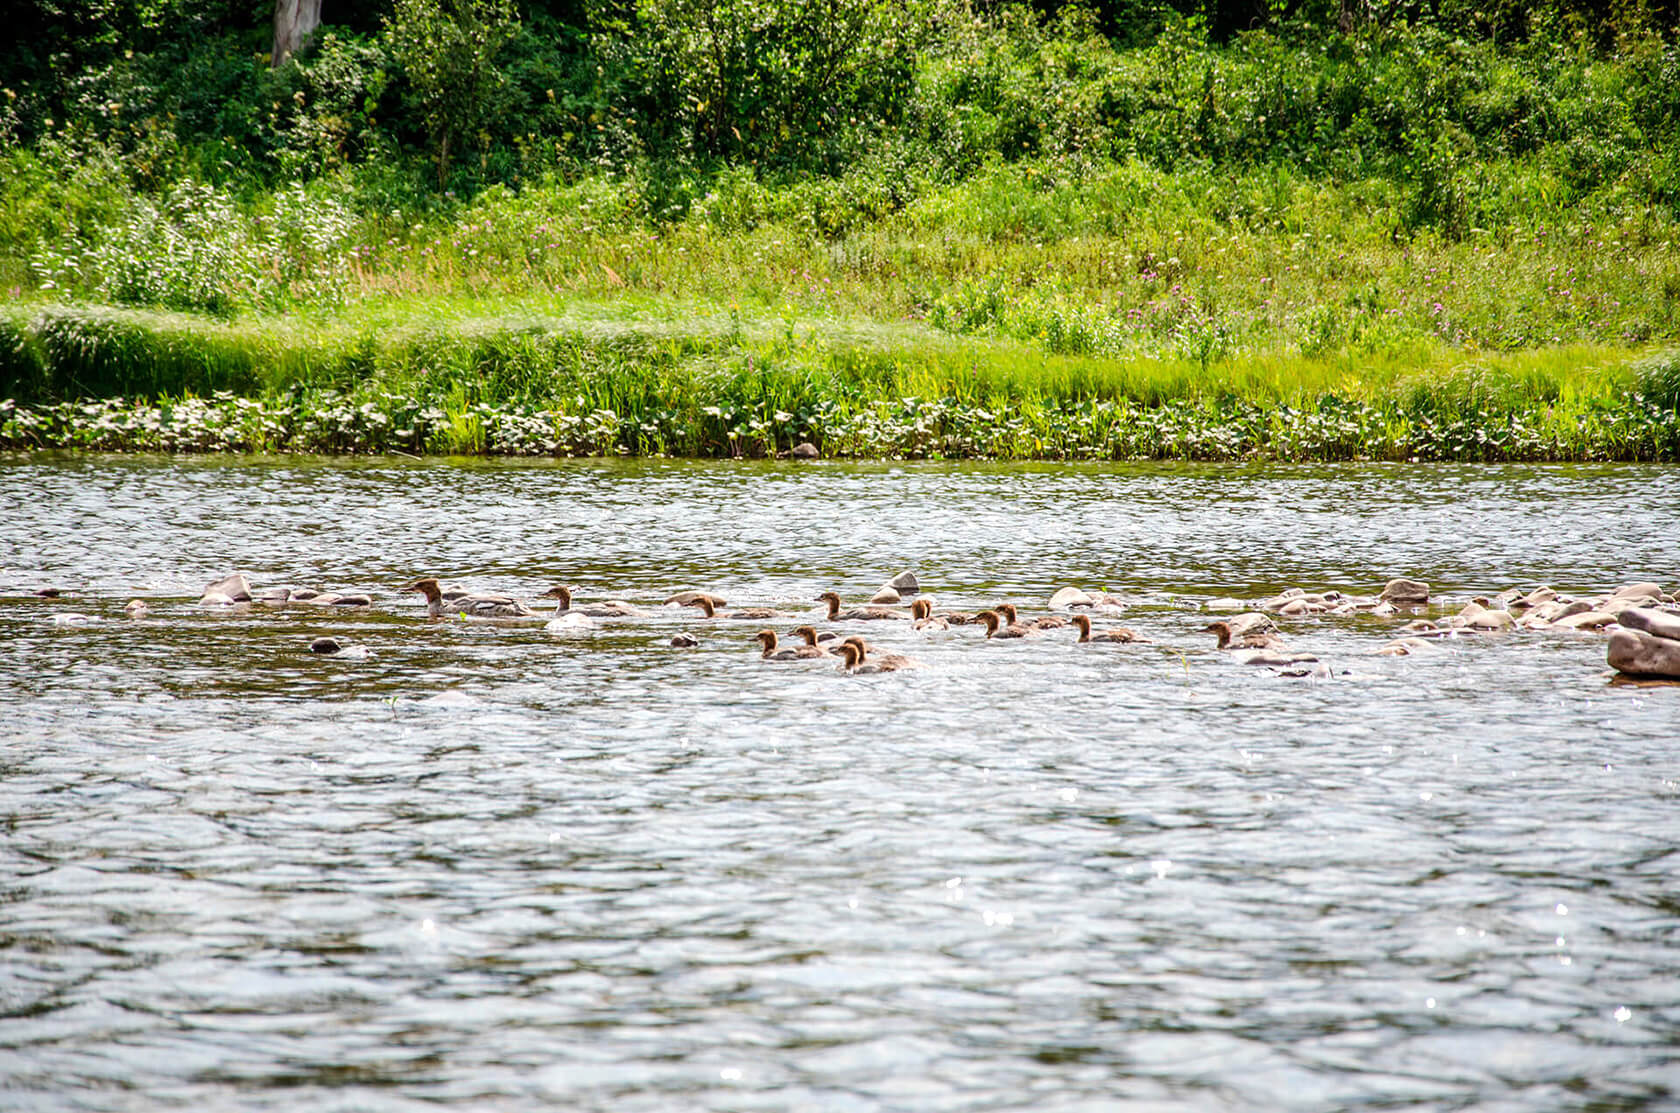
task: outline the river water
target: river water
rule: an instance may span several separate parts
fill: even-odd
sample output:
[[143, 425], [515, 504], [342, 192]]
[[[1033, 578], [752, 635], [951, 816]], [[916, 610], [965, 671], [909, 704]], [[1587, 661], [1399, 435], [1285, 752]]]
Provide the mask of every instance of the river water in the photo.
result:
[[[1285, 634], [1332, 665], [1333, 678], [1290, 678], [1235, 663], [1201, 631], [1211, 596], [1262, 597], [1286, 586], [1374, 593], [1392, 575], [1425, 578], [1449, 605], [1516, 585], [1589, 593], [1644, 578], [1680, 587], [1680, 470], [1636, 467], [1012, 466], [13, 457], [0, 459], [0, 1101], [7, 1110], [220, 1108], [346, 1110], [1002, 1110], [1676, 1109], [1680, 1086], [1680, 689], [1612, 687], [1597, 636], [1523, 633], [1447, 643], [1419, 657], [1371, 657], [1398, 619], [1288, 620]], [[1068, 583], [1122, 593], [1145, 646], [1075, 646], [1065, 631], [1005, 644], [965, 626], [929, 636], [873, 622], [863, 632], [926, 667], [875, 677], [758, 661], [750, 624], [658, 606], [689, 586], [817, 617], [810, 599], [829, 587], [855, 601], [907, 568], [944, 610], [1015, 600], [1031, 615]], [[555, 581], [652, 606], [652, 615], [561, 638], [539, 623], [430, 622], [403, 582], [423, 574], [530, 598]], [[371, 613], [199, 607], [203, 585], [235, 569], [264, 583], [372, 591]], [[308, 641], [329, 632], [368, 648], [362, 659], [311, 655]]]

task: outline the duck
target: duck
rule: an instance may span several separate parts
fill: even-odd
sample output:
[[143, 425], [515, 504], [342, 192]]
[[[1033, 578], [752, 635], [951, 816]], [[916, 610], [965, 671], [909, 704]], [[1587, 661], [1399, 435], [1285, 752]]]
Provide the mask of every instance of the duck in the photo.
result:
[[566, 614], [574, 614], [594, 618], [610, 618], [643, 617], [643, 612], [624, 602], [615, 600], [573, 607], [572, 592], [569, 587], [557, 584], [541, 594], [543, 598], [553, 598], [557, 600], [554, 612], [556, 618]]
[[901, 654], [889, 654], [873, 659], [867, 658], [867, 647], [862, 637], [852, 636], [842, 642], [838, 650], [844, 658], [843, 670], [847, 672], [860, 673], [891, 672], [920, 667], [922, 662]]
[[919, 599], [912, 604], [912, 616], [913, 628], [919, 631], [932, 630], [945, 630], [949, 628], [949, 622], [946, 617], [933, 617], [931, 600]]
[[315, 637], [310, 643], [309, 648], [310, 653], [328, 656], [334, 656], [349, 659], [367, 659], [371, 654], [366, 646], [352, 643], [330, 636]]
[[1217, 639], [1217, 648], [1221, 650], [1254, 649], [1287, 650], [1287, 645], [1274, 632], [1251, 624], [1245, 625], [1226, 620], [1218, 620], [1202, 628], [1200, 632], [1213, 633]]
[[1004, 624], [1002, 616], [995, 610], [981, 611], [977, 617], [987, 627], [987, 638], [1019, 638], [1039, 635], [1037, 629], [1017, 624]]
[[1230, 624], [1225, 621], [1217, 621], [1203, 628], [1203, 632], [1213, 632], [1218, 640], [1217, 649], [1231, 652], [1240, 663], [1254, 665], [1278, 667], [1319, 660], [1314, 654], [1292, 650], [1275, 634], [1257, 629], [1234, 638]]
[[754, 638], [764, 647], [760, 658], [767, 661], [789, 661], [813, 659], [828, 656], [827, 651], [817, 646], [807, 645], [796, 647], [779, 648], [777, 635], [774, 630], [766, 628], [759, 631]]
[[748, 608], [727, 613], [719, 614], [711, 597], [702, 595], [685, 605], [699, 608], [706, 618], [717, 618], [737, 620], [762, 620], [791, 617], [785, 613], [771, 608]]
[[1078, 643], [1136, 643], [1144, 640], [1132, 629], [1124, 627], [1092, 633], [1090, 616], [1084, 614], [1072, 615], [1071, 622], [1079, 631]]
[[664, 600], [664, 605], [692, 606], [698, 598], [709, 598], [715, 608], [721, 608], [727, 606], [727, 602], [723, 597], [709, 593], [689, 590], [685, 590], [676, 593]]
[[826, 603], [828, 607], [827, 620], [831, 622], [840, 621], [873, 620], [905, 620], [911, 617], [904, 612], [885, 607], [871, 606], [842, 611], [842, 601], [837, 592], [827, 591], [817, 596], [816, 601]]
[[421, 593], [426, 599], [428, 614], [434, 618], [442, 618], [454, 614], [475, 618], [517, 618], [536, 617], [536, 613], [523, 603], [509, 596], [483, 593], [463, 594], [453, 599], [446, 599], [436, 578], [426, 576], [407, 585], [400, 591]]
[[1010, 603], [1003, 603], [995, 606], [993, 610], [1000, 614], [1009, 625], [1013, 626], [1018, 625], [1041, 630], [1061, 628], [1068, 624], [1068, 620], [1060, 616], [1043, 616], [1025, 623], [1020, 622], [1015, 604]]
[[836, 640], [839, 635], [827, 631], [820, 633], [812, 625], [803, 625], [790, 630], [790, 635], [801, 638], [805, 641], [807, 648], [817, 649], [818, 655], [825, 656], [829, 654], [828, 649], [821, 644], [824, 640], [831, 641]]

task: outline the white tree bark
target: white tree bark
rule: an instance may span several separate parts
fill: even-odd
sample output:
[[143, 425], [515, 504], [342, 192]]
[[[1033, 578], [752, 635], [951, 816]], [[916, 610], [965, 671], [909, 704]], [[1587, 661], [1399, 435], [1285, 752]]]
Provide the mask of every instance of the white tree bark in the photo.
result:
[[271, 51], [271, 66], [278, 66], [303, 45], [319, 24], [322, 0], [275, 0], [273, 47]]

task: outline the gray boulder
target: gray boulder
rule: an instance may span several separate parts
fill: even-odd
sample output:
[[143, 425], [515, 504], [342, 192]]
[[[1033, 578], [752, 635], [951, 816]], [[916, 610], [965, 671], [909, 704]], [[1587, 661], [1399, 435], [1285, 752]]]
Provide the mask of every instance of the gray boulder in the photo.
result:
[[1378, 598], [1399, 605], [1423, 605], [1428, 603], [1430, 595], [1429, 585], [1424, 582], [1401, 578], [1389, 580]]
[[1607, 660], [1612, 667], [1625, 674], [1637, 676], [1650, 676], [1680, 679], [1680, 640], [1653, 636], [1643, 631], [1623, 628], [1611, 633], [1607, 649]]
[[1666, 611], [1636, 607], [1623, 610], [1616, 619], [1625, 628], [1643, 632], [1659, 638], [1680, 641], [1680, 616]]

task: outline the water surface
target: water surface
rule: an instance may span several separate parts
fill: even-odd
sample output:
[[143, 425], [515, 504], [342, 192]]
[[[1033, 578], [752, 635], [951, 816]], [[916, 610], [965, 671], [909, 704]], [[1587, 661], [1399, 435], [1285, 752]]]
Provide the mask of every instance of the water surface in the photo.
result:
[[[1395, 621], [1360, 618], [1291, 621], [1287, 634], [1334, 665], [1332, 681], [1283, 678], [1213, 652], [1203, 602], [1297, 586], [1371, 592], [1393, 574], [1425, 578], [1450, 602], [1539, 582], [1582, 593], [1646, 578], [1680, 587], [1680, 470], [1636, 467], [1216, 467], [450, 462], [10, 457], [0, 465], [0, 1106], [10, 1109], [300, 1108], [985, 1110], [1004, 1109], [1656, 1109], [1680, 1103], [1680, 690], [1609, 687], [1599, 638], [1535, 633], [1451, 643], [1424, 657], [1373, 658]], [[857, 599], [908, 567], [943, 609], [1013, 599], [1034, 614], [1067, 583], [1122, 592], [1145, 647], [1077, 647], [1066, 634], [987, 645], [977, 632], [865, 631], [927, 667], [873, 678], [756, 661], [752, 623], [707, 622], [658, 602], [685, 586], [805, 613], [821, 589]], [[530, 598], [554, 581], [655, 606], [652, 617], [562, 639], [536, 623], [432, 623], [399, 585], [421, 574]], [[255, 582], [372, 590], [372, 613], [200, 608], [201, 588], [234, 569]], [[366, 645], [366, 659], [319, 658], [306, 649], [323, 632]], [[150, 601], [145, 621], [121, 617], [131, 597]], [[698, 633], [697, 650], [670, 649], [676, 631]]]

